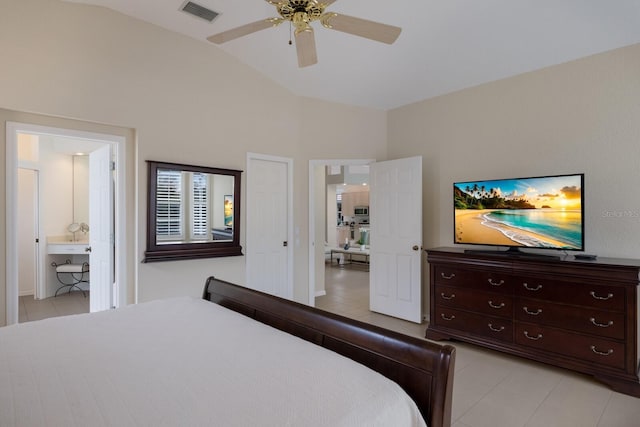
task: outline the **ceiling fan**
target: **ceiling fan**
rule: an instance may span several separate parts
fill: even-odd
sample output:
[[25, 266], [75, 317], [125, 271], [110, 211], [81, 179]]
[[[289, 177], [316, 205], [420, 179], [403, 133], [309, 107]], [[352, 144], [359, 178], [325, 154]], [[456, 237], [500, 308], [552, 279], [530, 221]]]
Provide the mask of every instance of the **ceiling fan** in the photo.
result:
[[295, 28], [295, 41], [299, 67], [305, 67], [317, 63], [317, 57], [314, 33], [310, 23], [319, 20], [324, 27], [385, 43], [392, 44], [400, 36], [401, 28], [346, 15], [330, 12], [325, 12], [326, 8], [337, 0], [265, 0], [275, 7], [280, 17], [267, 18], [213, 35], [207, 38], [210, 42], [220, 44], [262, 30], [279, 25], [284, 22], [289, 21]]

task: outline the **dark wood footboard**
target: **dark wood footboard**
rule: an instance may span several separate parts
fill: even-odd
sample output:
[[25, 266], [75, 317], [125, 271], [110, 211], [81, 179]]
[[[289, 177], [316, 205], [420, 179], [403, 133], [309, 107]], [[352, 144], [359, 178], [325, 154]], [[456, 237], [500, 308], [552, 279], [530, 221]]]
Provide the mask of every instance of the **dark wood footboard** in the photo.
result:
[[378, 372], [399, 384], [415, 402], [430, 427], [449, 427], [451, 423], [452, 393], [455, 355], [455, 348], [449, 345], [440, 345], [357, 321], [294, 302], [255, 291], [210, 277], [206, 281], [203, 298], [213, 302], [350, 358]]

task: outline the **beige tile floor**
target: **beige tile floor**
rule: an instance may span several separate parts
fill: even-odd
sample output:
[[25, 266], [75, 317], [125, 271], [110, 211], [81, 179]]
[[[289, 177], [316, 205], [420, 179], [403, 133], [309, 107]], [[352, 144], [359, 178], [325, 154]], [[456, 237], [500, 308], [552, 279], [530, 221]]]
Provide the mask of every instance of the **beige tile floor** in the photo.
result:
[[[448, 342], [456, 347], [452, 418], [452, 427], [640, 427], [640, 399], [615, 392], [587, 376], [463, 343]], [[326, 266], [326, 295], [316, 298], [316, 306], [323, 309], [410, 335], [423, 338], [426, 326], [415, 324], [368, 311], [368, 273], [360, 269], [335, 266]]]
[[41, 300], [35, 300], [32, 295], [28, 296], [21, 296], [19, 299], [19, 323], [73, 314], [89, 313], [89, 292], [85, 290], [86, 298], [80, 291], [74, 291], [70, 293], [60, 293], [57, 297], [53, 297]]

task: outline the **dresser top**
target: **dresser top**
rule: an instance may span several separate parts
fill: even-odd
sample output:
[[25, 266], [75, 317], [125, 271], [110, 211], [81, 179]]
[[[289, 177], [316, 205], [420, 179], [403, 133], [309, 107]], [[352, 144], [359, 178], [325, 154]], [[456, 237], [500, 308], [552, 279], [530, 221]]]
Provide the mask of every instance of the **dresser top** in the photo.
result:
[[558, 251], [556, 257], [548, 252], [526, 252], [526, 248], [518, 253], [510, 253], [501, 248], [494, 249], [473, 249], [457, 247], [438, 247], [426, 249], [428, 255], [439, 253], [462, 257], [463, 258], [476, 258], [501, 262], [505, 262], [514, 261], [521, 262], [542, 263], [552, 265], [595, 266], [635, 267], [640, 269], [640, 259], [616, 258], [598, 257], [594, 260], [575, 259], [574, 255]]

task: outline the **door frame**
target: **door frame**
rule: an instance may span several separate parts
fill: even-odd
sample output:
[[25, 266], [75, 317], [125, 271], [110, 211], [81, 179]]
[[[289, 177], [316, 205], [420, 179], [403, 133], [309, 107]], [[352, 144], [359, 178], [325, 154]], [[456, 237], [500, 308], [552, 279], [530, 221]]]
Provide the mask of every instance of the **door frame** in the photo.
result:
[[[330, 166], [369, 165], [377, 161], [374, 159], [321, 159], [317, 160], [309, 160], [309, 227], [308, 266], [309, 264], [308, 275], [309, 290], [308, 288], [309, 299], [308, 304], [315, 308], [316, 289], [315, 282], [315, 271], [316, 267], [315, 256], [315, 243], [316, 239], [315, 230], [315, 225], [316, 209], [319, 209], [315, 204], [315, 189], [316, 183], [314, 170], [318, 166]], [[324, 207], [326, 211], [326, 200]]]
[[[287, 171], [287, 198], [288, 200], [286, 209], [287, 233], [287, 240], [291, 243], [291, 240], [297, 240], [297, 235], [294, 236], [293, 213], [293, 159], [291, 158], [255, 153], [251, 152], [247, 152], [246, 165], [247, 163], [247, 175], [254, 173], [251, 169], [251, 161], [254, 160], [276, 162], [285, 164]], [[295, 290], [293, 285], [294, 267], [293, 253], [294, 245], [298, 245], [294, 242], [287, 245], [287, 282], [286, 286], [288, 299], [294, 299]], [[250, 229], [249, 225], [252, 209], [251, 190], [249, 187], [249, 180], [245, 178], [246, 191], [242, 191], [246, 196], [245, 205], [246, 219], [246, 223], [243, 229], [248, 231]], [[246, 245], [245, 278], [249, 277], [249, 270], [251, 267], [251, 262], [248, 245]], [[245, 237], [245, 244], [250, 240], [247, 235]]]
[[[116, 166], [115, 170], [114, 207], [114, 234], [115, 256], [114, 260], [115, 278], [118, 300], [113, 302], [115, 307], [126, 305], [127, 288], [126, 271], [126, 188], [125, 137], [115, 135], [38, 125], [28, 123], [6, 122], [6, 248], [6, 325], [17, 323], [19, 302], [18, 291], [18, 257], [17, 250], [8, 250], [17, 247], [17, 232], [16, 228], [18, 214], [16, 202], [17, 198], [17, 175], [18, 163], [17, 133], [39, 134], [77, 138], [111, 144], [115, 159]], [[46, 249], [46, 245], [41, 245], [40, 254]]]

